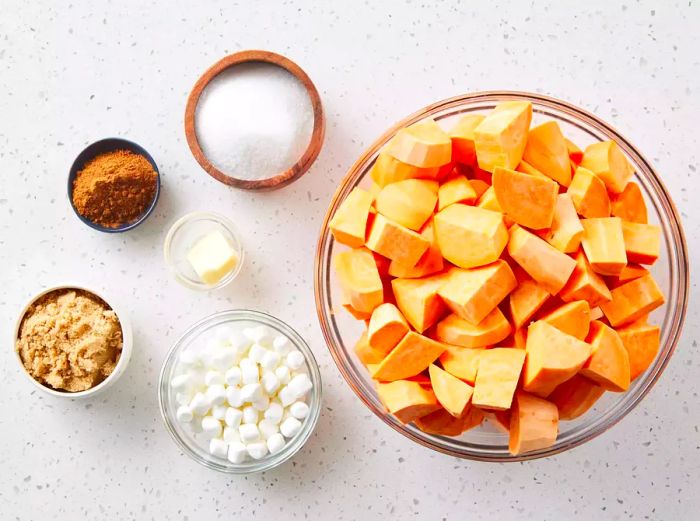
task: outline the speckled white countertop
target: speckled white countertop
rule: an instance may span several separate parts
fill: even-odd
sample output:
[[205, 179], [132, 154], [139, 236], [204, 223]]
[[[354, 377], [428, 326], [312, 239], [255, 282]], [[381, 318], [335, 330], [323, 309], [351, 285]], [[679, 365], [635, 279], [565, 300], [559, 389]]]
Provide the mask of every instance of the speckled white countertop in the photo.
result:
[[[611, 121], [656, 164], [681, 210], [693, 260], [700, 254], [699, 153], [700, 76], [698, 32], [700, 9], [696, 1], [484, 2], [479, 9], [470, 2], [284, 2], [86, 1], [60, 2], [4, 0], [0, 22], [0, 306], [2, 407], [0, 417], [0, 519], [147, 519], [166, 520], [231, 519], [409, 519], [694, 519], [700, 509], [700, 416], [697, 403], [700, 390], [699, 315], [693, 298], [681, 345], [658, 384], [637, 409], [612, 430], [584, 446], [551, 459], [522, 464], [497, 465], [461, 461], [415, 446], [370, 414], [342, 380], [325, 347], [316, 318], [312, 292], [312, 262], [320, 221], [337, 183], [360, 152], [390, 124], [429, 102], [467, 91], [502, 88], [532, 90], [567, 99]], [[307, 446], [288, 464], [262, 475], [235, 478], [209, 471], [182, 455], [161, 424], [156, 399], [157, 375], [167, 349], [187, 325], [210, 313], [232, 307], [250, 307], [276, 314], [305, 335], [320, 362], [325, 385], [324, 407], [318, 428]], [[306, 69], [321, 92], [327, 113], [327, 138], [318, 161], [304, 178], [281, 191], [257, 196], [227, 188], [203, 173], [186, 147], [182, 122], [186, 96], [200, 73], [224, 54], [247, 48], [264, 48], [288, 55]], [[13, 356], [9, 332], [24, 301], [44, 286], [69, 279], [122, 295], [129, 303], [135, 334], [135, 352], [126, 374], [111, 391], [93, 401], [68, 403], [43, 397], [21, 376]], [[66, 197], [66, 175], [74, 156], [90, 141], [114, 135], [133, 139], [149, 150], [160, 166], [165, 188], [155, 214], [142, 227], [123, 235], [104, 235], [87, 228], [73, 214]], [[181, 288], [166, 272], [160, 251], [168, 224], [185, 212], [207, 208], [225, 213], [239, 222], [249, 257], [237, 284], [210, 296]]]

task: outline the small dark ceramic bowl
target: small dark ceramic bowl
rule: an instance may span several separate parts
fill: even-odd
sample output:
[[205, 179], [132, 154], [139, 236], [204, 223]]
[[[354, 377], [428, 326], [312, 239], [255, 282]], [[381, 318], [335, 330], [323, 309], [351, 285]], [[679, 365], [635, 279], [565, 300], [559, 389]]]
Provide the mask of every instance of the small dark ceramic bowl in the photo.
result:
[[[108, 233], [118, 233], [130, 230], [142, 223], [153, 211], [159, 198], [161, 181], [158, 168], [154, 160], [146, 150], [134, 142], [119, 138], [106, 138], [88, 145], [77, 157], [71, 167], [68, 178], [68, 196], [71, 206], [78, 217], [83, 223], [96, 230]], [[89, 161], [102, 154], [118, 150], [127, 150], [145, 157], [151, 165], [156, 173], [156, 191], [153, 199], [149, 206], [136, 221], [114, 228], [105, 227], [89, 220], [79, 213], [73, 202], [73, 183], [78, 173]]]

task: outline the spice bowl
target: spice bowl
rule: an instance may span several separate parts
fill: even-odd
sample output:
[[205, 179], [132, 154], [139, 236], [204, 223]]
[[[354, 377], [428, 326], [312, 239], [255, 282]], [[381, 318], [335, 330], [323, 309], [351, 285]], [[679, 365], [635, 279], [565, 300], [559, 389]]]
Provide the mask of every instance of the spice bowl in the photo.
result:
[[[141, 146], [131, 141], [121, 138], [106, 138], [88, 145], [76, 158], [70, 168], [67, 185], [68, 198], [72, 208], [79, 219], [88, 226], [96, 230], [107, 233], [120, 233], [133, 229], [143, 222], [153, 211], [159, 199], [161, 183], [159, 170], [155, 161], [149, 153]], [[93, 159], [103, 154], [121, 150], [125, 150], [144, 157], [152, 167], [156, 174], [156, 185], [153, 199], [143, 212], [133, 221], [114, 227], [104, 226], [87, 218], [80, 213], [74, 202], [73, 196], [75, 179], [80, 171]]]
[[[124, 307], [110, 295], [87, 288], [79, 284], [63, 284], [49, 287], [43, 290], [28, 301], [19, 314], [15, 325], [11, 344], [21, 371], [33, 385], [47, 395], [65, 399], [80, 399], [93, 397], [113, 386], [125, 371], [130, 361], [133, 349], [133, 336], [131, 323]], [[95, 386], [83, 391], [71, 392], [54, 389], [36, 380], [26, 369], [22, 359], [16, 347], [16, 342], [19, 337], [23, 321], [33, 304], [43, 297], [56, 291], [73, 290], [81, 291], [96, 297], [104, 303], [116, 314], [122, 333], [122, 346], [120, 355], [112, 372], [103, 380]]]

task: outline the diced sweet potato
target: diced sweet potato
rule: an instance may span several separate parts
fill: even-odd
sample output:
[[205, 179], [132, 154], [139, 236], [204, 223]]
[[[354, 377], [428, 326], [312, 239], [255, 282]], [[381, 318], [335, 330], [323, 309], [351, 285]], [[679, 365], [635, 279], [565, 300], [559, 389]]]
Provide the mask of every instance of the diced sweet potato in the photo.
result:
[[525, 390], [545, 397], [557, 387], [577, 373], [589, 357], [591, 352], [591, 345], [565, 333], [543, 321], [537, 321], [530, 325], [528, 329], [526, 350], [527, 354], [524, 373], [523, 386]]
[[483, 414], [479, 409], [469, 406], [462, 417], [456, 418], [448, 413], [445, 409], [441, 409], [430, 414], [415, 420], [415, 425], [425, 433], [446, 436], [457, 436], [467, 430], [479, 425], [483, 420]]
[[624, 392], [630, 385], [630, 364], [628, 354], [618, 333], [613, 329], [598, 321], [593, 321], [591, 325], [591, 329], [587, 341], [591, 346], [591, 356], [582, 367], [580, 374], [592, 380], [605, 389], [616, 392]]
[[644, 224], [648, 223], [647, 208], [641, 190], [638, 184], [634, 182], [629, 182], [622, 192], [612, 198], [611, 207], [611, 211], [612, 215], [622, 218], [624, 221], [633, 222]]
[[643, 267], [635, 264], [627, 264], [618, 276], [612, 276], [606, 277], [606, 281], [609, 288], [613, 289], [628, 281], [641, 277], [649, 273], [649, 271]]
[[433, 119], [426, 119], [410, 126], [400, 129], [386, 147], [386, 152], [403, 163], [423, 168], [438, 167], [450, 163], [452, 151], [451, 152], [452, 143], [449, 137]]
[[581, 220], [584, 230], [582, 245], [587, 258], [593, 270], [601, 275], [619, 275], [627, 263], [621, 218], [613, 217], [605, 218], [590, 218]]
[[371, 252], [363, 248], [359, 248], [338, 253], [334, 258], [334, 267], [344, 294], [353, 308], [361, 312], [370, 313], [383, 302], [383, 287], [374, 258]]
[[446, 345], [445, 351], [439, 357], [440, 362], [445, 370], [456, 377], [473, 385], [475, 383], [480, 357], [480, 355], [486, 350], [482, 348], [467, 348], [449, 345]]
[[618, 333], [629, 356], [630, 370], [630, 376], [631, 380], [636, 379], [640, 374], [644, 373], [654, 360], [658, 352], [660, 344], [660, 328], [654, 325], [650, 325], [640, 321], [636, 321], [628, 325], [617, 329]]
[[380, 400], [387, 409], [389, 413], [394, 415], [397, 419], [403, 423], [409, 423], [429, 414], [442, 408], [438, 402], [432, 390], [424, 388], [419, 384], [415, 382], [403, 380], [399, 380], [391, 382], [377, 384], [377, 392]]
[[649, 274], [620, 285], [611, 291], [612, 300], [601, 304], [601, 308], [609, 322], [614, 327], [636, 320], [652, 311], [663, 304], [665, 300], [663, 294], [651, 274]]
[[551, 179], [526, 161], [522, 160], [521, 161], [516, 169], [517, 171], [534, 176], [540, 178]]
[[470, 205], [474, 204], [477, 198], [476, 193], [469, 180], [465, 176], [459, 175], [446, 181], [439, 187], [438, 196], [438, 210], [441, 210], [452, 204], [459, 203]]
[[387, 354], [372, 374], [373, 379], [384, 381], [392, 381], [404, 379], [418, 374], [423, 371], [442, 354], [446, 347], [442, 344], [412, 331], [405, 335], [396, 347]]
[[404, 316], [417, 332], [421, 333], [434, 324], [447, 313], [447, 308], [438, 294], [439, 289], [447, 279], [446, 272], [420, 279], [393, 279], [391, 283], [398, 307]]
[[370, 346], [367, 336], [367, 332], [365, 330], [355, 345], [354, 349], [360, 361], [366, 366], [369, 364], [378, 364], [385, 357], [385, 353]]
[[422, 179], [436, 179], [439, 172], [439, 167], [421, 168], [401, 162], [383, 150], [378, 155], [376, 160], [370, 171], [370, 175], [373, 181], [380, 188], [392, 183], [407, 179], [417, 178]]
[[472, 402], [476, 407], [499, 410], [505, 410], [510, 408], [526, 355], [525, 351], [511, 348], [495, 348], [486, 350], [480, 355], [479, 366], [472, 398]]
[[622, 221], [622, 229], [626, 253], [628, 261], [648, 265], [655, 263], [659, 256], [661, 245], [661, 230], [658, 226], [654, 225]]
[[483, 121], [485, 117], [479, 114], [467, 114], [462, 117], [450, 131], [449, 135], [452, 141], [452, 160], [458, 163], [472, 165], [476, 165], [476, 153], [474, 141], [474, 131], [479, 124]]
[[343, 298], [342, 304], [343, 308], [349, 313], [357, 320], [367, 321], [371, 317], [371, 313], [356, 310], [349, 302], [349, 297], [343, 294], [342, 300]]
[[508, 232], [503, 222], [502, 214], [495, 212], [461, 204], [453, 204], [436, 214], [434, 218], [435, 232], [438, 245], [444, 258], [450, 262], [462, 268], [470, 268], [491, 263], [498, 259], [508, 241]]
[[366, 231], [369, 215], [373, 200], [372, 194], [356, 187], [350, 193], [337, 209], [329, 224], [329, 228], [336, 241], [357, 249], [365, 244]]
[[384, 303], [373, 310], [369, 323], [367, 332], [369, 345], [374, 349], [386, 354], [394, 348], [409, 330], [409, 325], [399, 310], [394, 304], [388, 303]]
[[591, 321], [596, 320], [598, 320], [604, 317], [604, 313], [602, 311], [599, 306], [598, 306], [591, 308], [590, 315], [590, 317]]
[[544, 321], [560, 330], [581, 340], [585, 340], [589, 332], [590, 322], [590, 308], [589, 303], [585, 300], [578, 300], [565, 304], [558, 308], [551, 311], [539, 319]]
[[375, 204], [377, 211], [389, 219], [398, 223], [412, 230], [420, 230], [434, 212], [437, 199], [438, 182], [434, 180], [414, 179], [409, 179], [389, 184], [382, 189], [377, 196]]
[[510, 230], [510, 239], [508, 243], [508, 253], [532, 278], [553, 295], [559, 292], [564, 286], [575, 268], [576, 262], [567, 255], [561, 252], [542, 239], [515, 224]]
[[557, 122], [549, 121], [530, 129], [525, 149], [523, 155], [523, 159], [535, 168], [561, 185], [567, 187], [571, 181], [570, 159], [565, 139]]
[[494, 212], [503, 213], [503, 210], [498, 201], [496, 197], [494, 188], [491, 185], [479, 198], [476, 205], [479, 208], [489, 210]]
[[542, 449], [552, 446], [556, 440], [558, 432], [558, 409], [553, 403], [533, 395], [520, 391], [515, 394], [511, 414], [509, 450], [513, 456]]
[[430, 246], [430, 242], [418, 233], [386, 218], [382, 214], [377, 214], [373, 221], [366, 243], [367, 248], [400, 264], [408, 266], [414, 266]]
[[579, 165], [582, 160], [583, 156], [583, 152], [578, 146], [568, 139], [565, 138], [565, 142], [570, 160], [577, 166]]
[[497, 411], [484, 412], [484, 416], [488, 422], [494, 426], [500, 432], [508, 434], [510, 427], [510, 422], [511, 410]]
[[470, 179], [470, 183], [476, 195], [477, 201], [482, 195], [490, 187], [491, 186], [484, 181], [479, 179]]
[[589, 170], [599, 177], [605, 184], [609, 192], [614, 194], [618, 194], [622, 192], [626, 186], [632, 174], [632, 171], [626, 157], [618, 146], [616, 142], [612, 141], [596, 142], [586, 147], [581, 163], [581, 166]]
[[508, 217], [518, 224], [534, 229], [541, 229], [551, 227], [554, 214], [558, 191], [558, 185], [553, 180], [538, 177], [512, 170], [496, 167], [493, 176], [493, 185], [494, 193], [500, 206]]
[[557, 249], [565, 253], [572, 253], [577, 251], [580, 245], [583, 234], [583, 227], [577, 215], [577, 213], [569, 194], [561, 193], [557, 197], [552, 224], [550, 229], [545, 231], [544, 239]]
[[532, 106], [530, 102], [520, 101], [507, 101], [498, 104], [494, 109], [474, 130], [475, 146], [479, 168], [491, 172], [498, 166], [512, 169], [516, 168], [522, 157], [526, 145], [529, 128], [532, 116]]
[[590, 171], [582, 167], [578, 167], [568, 188], [567, 192], [571, 197], [577, 213], [586, 218], [605, 217], [609, 217], [611, 210], [611, 205], [607, 190], [603, 181]]
[[510, 293], [509, 298], [509, 310], [514, 329], [518, 330], [527, 323], [542, 306], [547, 301], [550, 296], [549, 292], [532, 279], [527, 278], [520, 283], [517, 288]]
[[429, 374], [433, 390], [439, 402], [452, 416], [461, 417], [466, 411], [472, 397], [473, 388], [471, 386], [435, 365], [431, 364], [429, 367]]
[[479, 324], [517, 285], [514, 275], [509, 265], [504, 261], [500, 259], [491, 264], [467, 270], [456, 268], [451, 269], [444, 285], [438, 290], [438, 294], [452, 311], [462, 318], [473, 324]]
[[406, 278], [420, 278], [440, 271], [444, 268], [443, 258], [435, 237], [433, 220], [431, 218], [425, 225], [420, 235], [430, 242], [429, 248], [423, 255], [415, 266], [408, 267], [404, 265], [392, 260], [388, 268], [388, 274], [393, 277]]
[[474, 324], [461, 318], [455, 314], [451, 314], [437, 324], [435, 331], [435, 338], [440, 341], [449, 344], [465, 347], [482, 347], [496, 344], [508, 336], [512, 330], [508, 321], [497, 306], [478, 324]]
[[579, 375], [575, 375], [570, 379], [558, 386], [547, 398], [558, 407], [560, 420], [572, 420], [579, 417], [589, 410], [604, 393], [604, 389], [592, 381]]
[[579, 300], [586, 300], [592, 308], [612, 299], [610, 291], [601, 277], [593, 271], [583, 251], [579, 251], [575, 256], [576, 266], [572, 275], [559, 295], [563, 301], [568, 302]]

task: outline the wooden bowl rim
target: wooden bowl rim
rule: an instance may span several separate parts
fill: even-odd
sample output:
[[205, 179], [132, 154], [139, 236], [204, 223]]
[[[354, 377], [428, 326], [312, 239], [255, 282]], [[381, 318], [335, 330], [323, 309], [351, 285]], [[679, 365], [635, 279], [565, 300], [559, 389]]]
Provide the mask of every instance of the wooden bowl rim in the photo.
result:
[[[203, 169], [210, 175], [224, 184], [247, 190], [271, 190], [283, 187], [302, 176], [311, 166], [319, 154], [325, 134], [325, 120], [320, 96], [315, 86], [303, 69], [286, 57], [273, 52], [261, 50], [247, 50], [231, 54], [219, 60], [203, 73], [194, 86], [187, 100], [184, 123], [187, 142], [192, 154]], [[311, 100], [314, 122], [312, 134], [306, 149], [297, 162], [286, 170], [270, 178], [258, 180], [246, 180], [230, 176], [215, 167], [203, 152], [197, 137], [195, 127], [195, 113], [198, 102], [203, 91], [213, 78], [226, 69], [247, 62], [263, 62], [281, 67], [296, 77], [305, 88]]]

